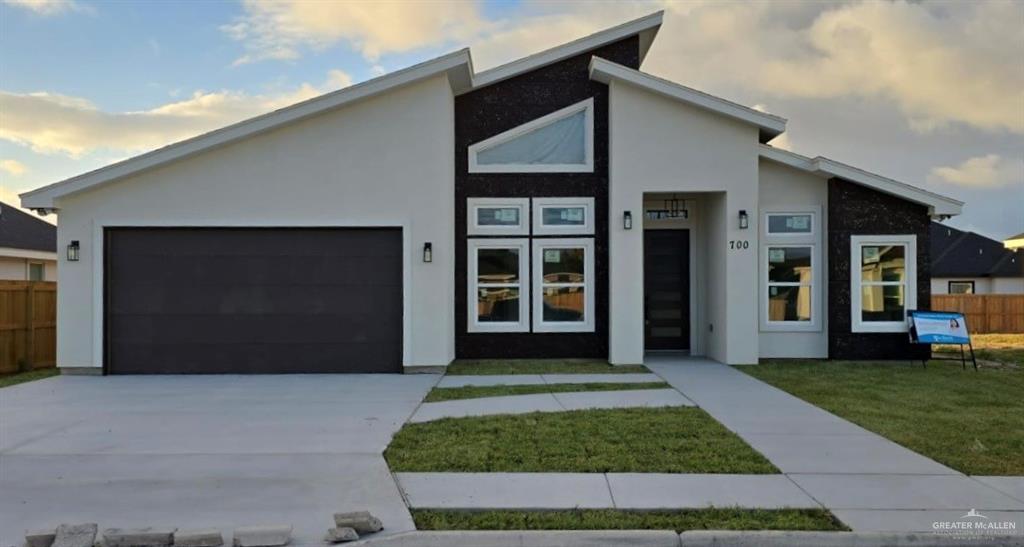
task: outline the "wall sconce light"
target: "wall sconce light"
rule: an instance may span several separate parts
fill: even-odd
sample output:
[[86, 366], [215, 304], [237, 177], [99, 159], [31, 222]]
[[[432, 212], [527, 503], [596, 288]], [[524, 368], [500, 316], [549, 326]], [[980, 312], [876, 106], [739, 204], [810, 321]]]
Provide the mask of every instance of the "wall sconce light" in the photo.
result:
[[423, 262], [428, 263], [432, 262], [432, 242], [425, 242], [423, 249]]
[[72, 240], [67, 247], [67, 261], [79, 261], [79, 257], [80, 245], [78, 240]]
[[749, 225], [749, 219], [746, 210], [739, 210], [739, 229], [748, 229]]
[[633, 222], [632, 218], [631, 211], [624, 211], [623, 218], [623, 228], [626, 230], [631, 230], [632, 228]]

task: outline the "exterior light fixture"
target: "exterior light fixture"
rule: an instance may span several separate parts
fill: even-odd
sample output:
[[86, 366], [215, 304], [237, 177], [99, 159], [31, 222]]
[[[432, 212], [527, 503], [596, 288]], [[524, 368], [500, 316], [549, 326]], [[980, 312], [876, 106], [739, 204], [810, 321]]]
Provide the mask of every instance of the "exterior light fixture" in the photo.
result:
[[425, 242], [423, 249], [423, 263], [432, 263], [432, 242]]
[[632, 218], [631, 211], [624, 211], [623, 216], [623, 228], [626, 230], [631, 230], [633, 222]]
[[67, 261], [79, 261], [79, 257], [80, 245], [78, 240], [72, 240], [67, 247]]
[[739, 229], [748, 229], [749, 225], [749, 220], [748, 215], [746, 210], [739, 210]]

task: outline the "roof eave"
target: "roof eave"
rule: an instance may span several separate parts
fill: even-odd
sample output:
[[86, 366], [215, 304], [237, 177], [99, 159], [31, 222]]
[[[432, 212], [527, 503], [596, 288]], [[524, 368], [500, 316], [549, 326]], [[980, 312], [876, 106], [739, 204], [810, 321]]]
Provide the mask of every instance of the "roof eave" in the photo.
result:
[[690, 105], [758, 127], [760, 141], [765, 142], [785, 132], [786, 122], [784, 118], [763, 112], [660, 78], [642, 72], [596, 56], [591, 59], [589, 70], [591, 79], [608, 85], [614, 80], [622, 81], [660, 95], [686, 103]]
[[464, 49], [388, 74], [224, 127], [61, 181], [20, 194], [23, 207], [33, 209], [52, 209], [56, 207], [55, 200], [100, 184], [104, 184], [151, 169], [291, 123], [400, 87], [446, 73], [454, 94], [472, 86], [472, 64], [469, 48]]

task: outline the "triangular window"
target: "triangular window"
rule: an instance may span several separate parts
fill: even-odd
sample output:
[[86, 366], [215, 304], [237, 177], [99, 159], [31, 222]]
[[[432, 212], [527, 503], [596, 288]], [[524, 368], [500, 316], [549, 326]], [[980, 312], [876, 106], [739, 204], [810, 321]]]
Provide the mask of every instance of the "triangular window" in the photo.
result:
[[591, 98], [557, 111], [469, 146], [469, 172], [593, 172], [593, 99]]

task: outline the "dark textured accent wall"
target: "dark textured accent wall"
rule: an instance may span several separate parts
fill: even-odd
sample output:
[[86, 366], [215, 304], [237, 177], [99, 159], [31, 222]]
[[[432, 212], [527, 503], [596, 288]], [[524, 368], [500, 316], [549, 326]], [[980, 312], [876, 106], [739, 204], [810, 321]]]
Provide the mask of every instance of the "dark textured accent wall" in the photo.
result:
[[917, 234], [917, 300], [919, 308], [927, 308], [930, 300], [930, 219], [926, 207], [841, 179], [833, 178], [828, 182], [829, 352], [829, 359], [916, 360], [927, 358], [930, 354], [929, 346], [910, 344], [907, 333], [851, 333], [851, 296], [851, 277], [850, 236], [855, 235], [880, 235]]
[[[639, 68], [639, 38], [632, 37], [457, 97], [455, 103], [455, 247], [456, 265], [455, 294], [456, 356], [460, 358], [548, 358], [571, 357], [607, 358], [608, 352], [608, 90], [606, 85], [590, 80], [588, 68], [592, 57], [597, 56], [633, 68]], [[467, 333], [467, 250], [466, 199], [472, 197], [560, 197], [595, 197], [595, 331], [590, 333]], [[591, 97], [594, 97], [594, 173], [468, 173], [467, 146]]]

